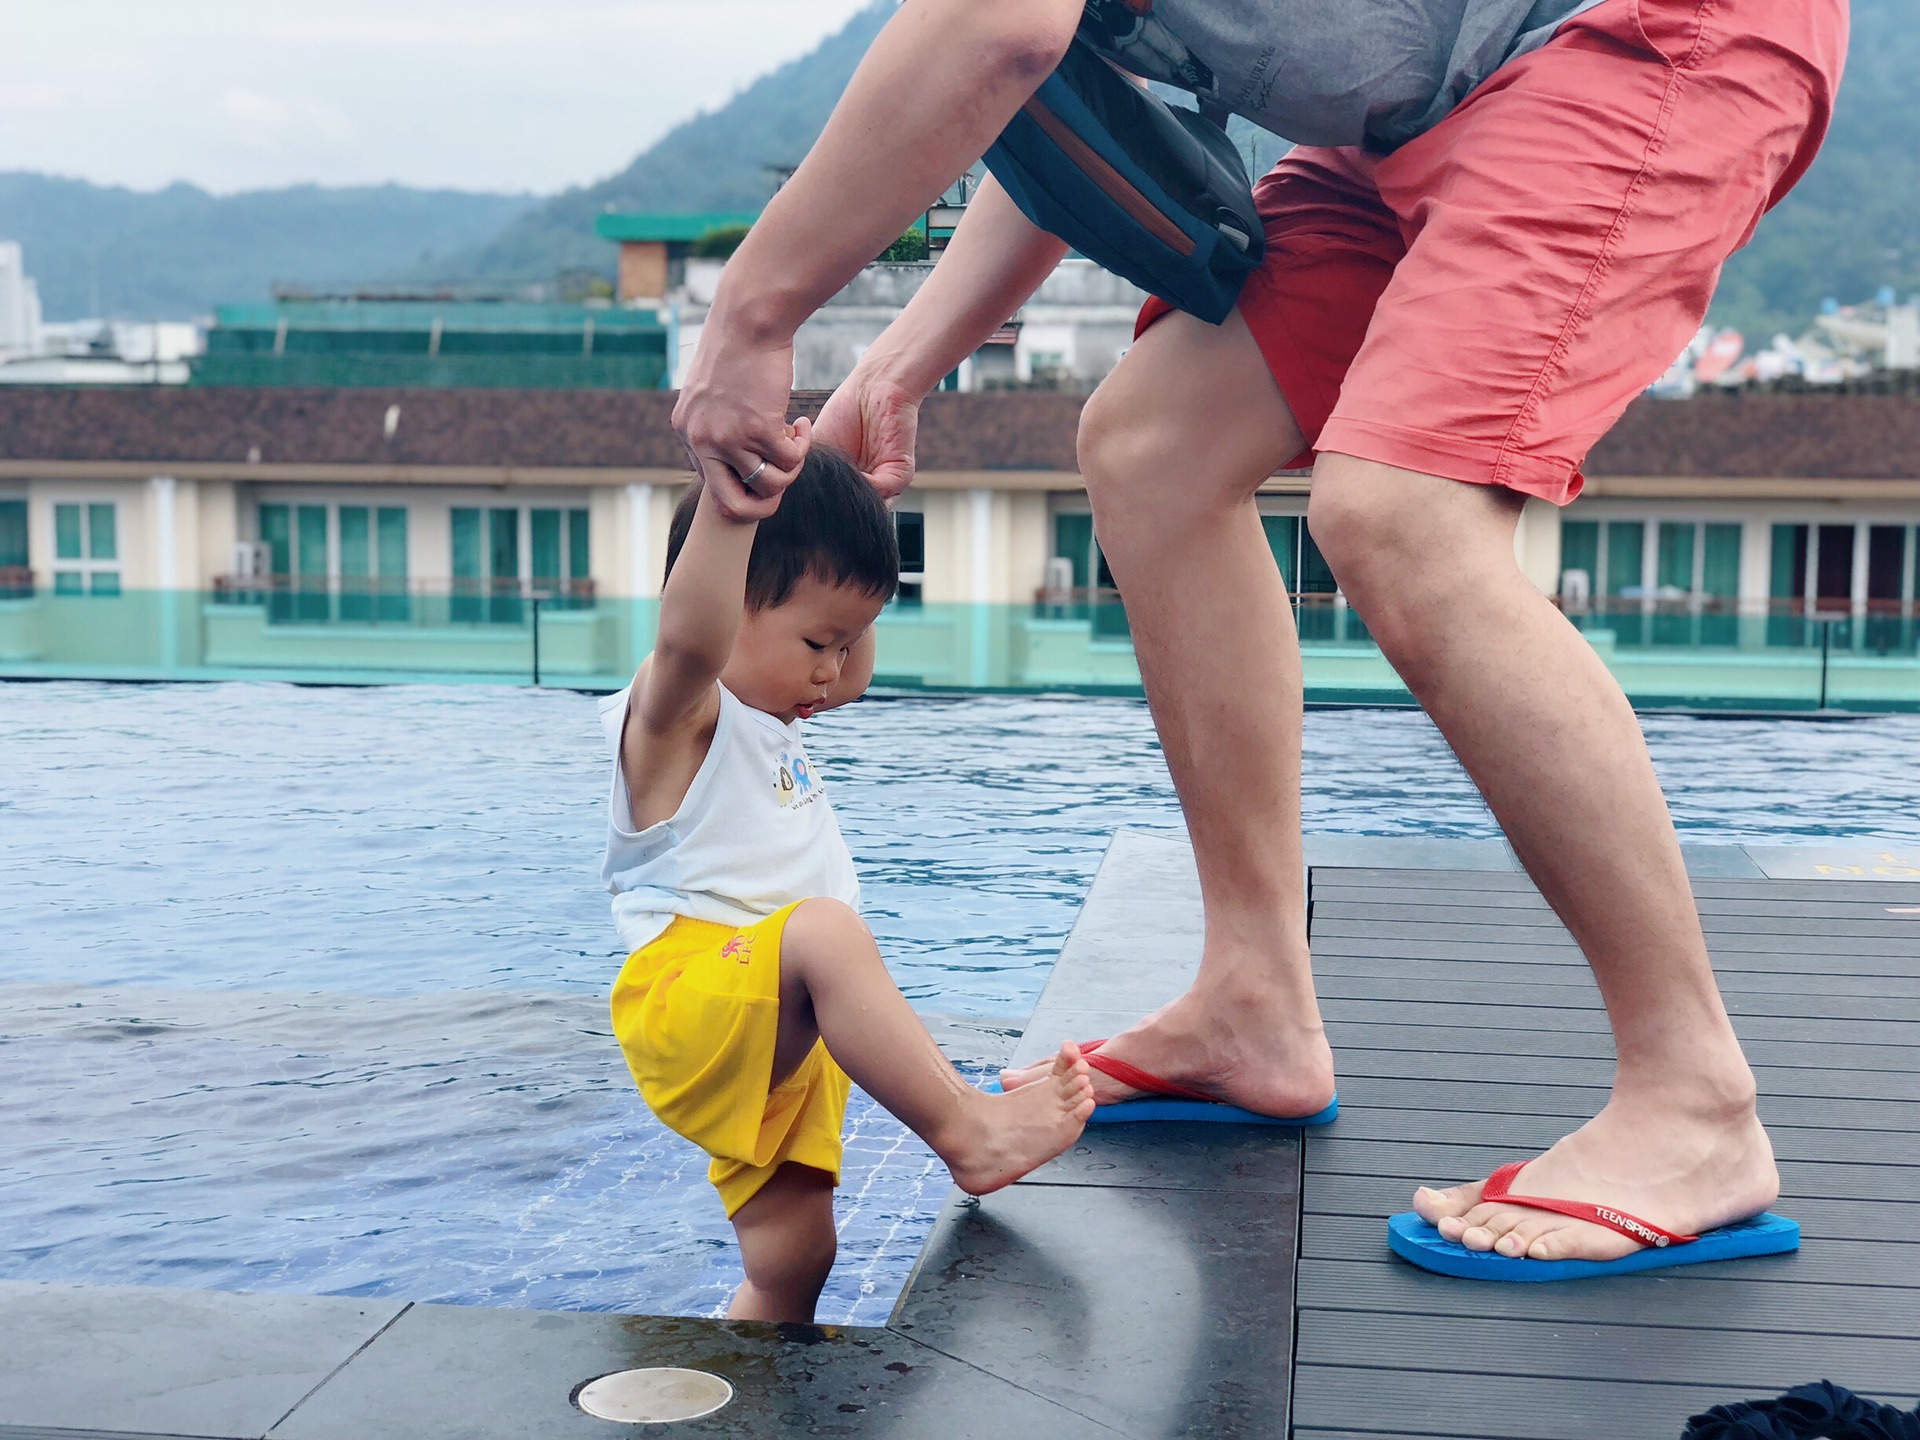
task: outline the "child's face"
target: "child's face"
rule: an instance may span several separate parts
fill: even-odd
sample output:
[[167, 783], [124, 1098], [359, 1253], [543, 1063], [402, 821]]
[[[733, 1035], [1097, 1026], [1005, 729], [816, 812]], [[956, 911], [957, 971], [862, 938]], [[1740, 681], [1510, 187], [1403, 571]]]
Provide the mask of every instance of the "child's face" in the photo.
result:
[[851, 694], [842, 682], [852, 650], [873, 624], [884, 604], [882, 598], [849, 586], [834, 585], [805, 574], [784, 602], [768, 609], [747, 611], [721, 680], [744, 704], [789, 721], [850, 701], [865, 687], [864, 676]]

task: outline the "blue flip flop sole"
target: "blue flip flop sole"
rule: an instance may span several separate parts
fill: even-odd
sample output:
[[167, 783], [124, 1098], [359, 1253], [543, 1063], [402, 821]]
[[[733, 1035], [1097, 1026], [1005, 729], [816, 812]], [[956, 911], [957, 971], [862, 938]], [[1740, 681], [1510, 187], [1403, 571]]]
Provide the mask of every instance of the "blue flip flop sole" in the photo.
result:
[[[1222, 1103], [1199, 1101], [1175, 1097], [1150, 1097], [1095, 1107], [1088, 1124], [1146, 1123], [1150, 1122], [1243, 1124], [1293, 1128], [1327, 1125], [1338, 1116], [1338, 1095], [1327, 1107], [1311, 1115], [1300, 1117], [1275, 1117], [1260, 1114]], [[991, 1080], [982, 1088], [989, 1093], [1002, 1093], [998, 1080]]]
[[1200, 1101], [1176, 1097], [1148, 1097], [1096, 1107], [1089, 1120], [1089, 1124], [1110, 1124], [1156, 1122], [1245, 1124], [1297, 1128], [1320, 1126], [1332, 1123], [1338, 1116], [1338, 1095], [1329, 1105], [1314, 1114], [1298, 1117], [1272, 1117], [1219, 1102]]
[[1660, 1248], [1648, 1247], [1613, 1261], [1515, 1259], [1492, 1252], [1473, 1251], [1442, 1238], [1434, 1227], [1411, 1212], [1392, 1216], [1388, 1222], [1388, 1243], [1394, 1254], [1426, 1270], [1458, 1278], [1513, 1283], [1546, 1282], [1615, 1275], [1692, 1264], [1790, 1252], [1799, 1249], [1800, 1227], [1796, 1221], [1770, 1212], [1702, 1234], [1696, 1241]]

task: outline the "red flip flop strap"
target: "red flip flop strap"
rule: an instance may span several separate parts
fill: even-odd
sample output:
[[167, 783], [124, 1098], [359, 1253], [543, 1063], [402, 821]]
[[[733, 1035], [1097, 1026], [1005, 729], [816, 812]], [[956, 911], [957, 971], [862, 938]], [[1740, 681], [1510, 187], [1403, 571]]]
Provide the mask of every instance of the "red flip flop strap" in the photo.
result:
[[1102, 1039], [1080, 1043], [1079, 1047], [1089, 1066], [1130, 1087], [1148, 1094], [1218, 1103], [1215, 1097], [1176, 1085], [1119, 1059], [1095, 1052], [1106, 1042]]
[[1617, 1210], [1584, 1202], [1512, 1194], [1508, 1187], [1527, 1162], [1516, 1162], [1498, 1167], [1483, 1186], [1482, 1200], [1488, 1203], [1507, 1203], [1557, 1213], [1610, 1228], [1644, 1245], [1656, 1248], [1696, 1241], [1699, 1236], [1676, 1234]]

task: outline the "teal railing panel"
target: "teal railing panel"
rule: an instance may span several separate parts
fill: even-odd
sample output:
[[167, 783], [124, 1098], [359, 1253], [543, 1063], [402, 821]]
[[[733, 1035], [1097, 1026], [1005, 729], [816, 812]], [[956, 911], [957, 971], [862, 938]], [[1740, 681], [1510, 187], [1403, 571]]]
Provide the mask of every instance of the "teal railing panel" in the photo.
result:
[[[165, 679], [267, 678], [340, 682], [457, 681], [529, 683], [537, 670], [542, 683], [609, 690], [625, 682], [652, 645], [658, 601], [597, 597], [588, 581], [386, 582], [379, 579], [228, 581], [217, 591], [128, 591], [115, 595], [55, 593], [41, 578], [19, 569], [0, 590], [0, 676]], [[1706, 708], [1920, 710], [1920, 616], [1914, 609], [1834, 617], [1789, 612], [1719, 613], [1633, 606], [1569, 615], [1637, 705]], [[1108, 591], [1070, 601], [1019, 605], [895, 604], [878, 621], [876, 684], [896, 689], [1052, 691], [1139, 694], [1140, 674], [1124, 612]], [[1355, 614], [1338, 604], [1307, 604], [1297, 615], [1308, 700], [1408, 704], [1412, 699]]]

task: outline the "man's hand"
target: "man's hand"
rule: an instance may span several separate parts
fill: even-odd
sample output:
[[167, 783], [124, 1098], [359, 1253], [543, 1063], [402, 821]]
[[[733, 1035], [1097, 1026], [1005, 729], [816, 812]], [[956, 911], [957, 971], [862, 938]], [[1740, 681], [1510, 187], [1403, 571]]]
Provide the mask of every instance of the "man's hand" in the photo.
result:
[[907, 489], [913, 480], [919, 400], [914, 393], [892, 382], [865, 379], [857, 372], [835, 391], [822, 411], [813, 435], [820, 441], [844, 450], [884, 498], [892, 501]]
[[[733, 521], [762, 520], [776, 511], [781, 494], [797, 475], [809, 447], [810, 422], [785, 423], [793, 376], [792, 339], [778, 344], [756, 344], [716, 308], [709, 318], [671, 420], [721, 515]], [[754, 477], [750, 488], [741, 482], [748, 474]]]

